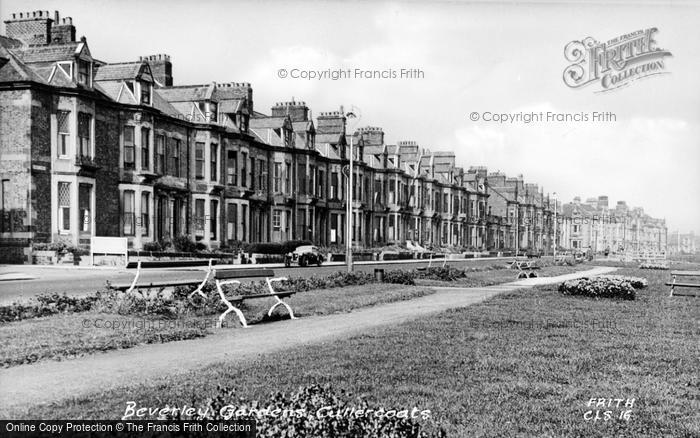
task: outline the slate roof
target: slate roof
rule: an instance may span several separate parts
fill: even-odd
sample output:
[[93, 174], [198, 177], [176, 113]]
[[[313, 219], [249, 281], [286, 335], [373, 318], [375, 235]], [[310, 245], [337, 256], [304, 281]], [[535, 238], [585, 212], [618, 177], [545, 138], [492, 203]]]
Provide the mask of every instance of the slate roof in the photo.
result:
[[280, 129], [284, 126], [288, 119], [286, 116], [280, 116], [278, 117], [269, 117], [251, 118], [249, 122], [249, 128], [261, 128]]
[[207, 85], [201, 85], [181, 86], [167, 87], [158, 89], [164, 99], [170, 102], [197, 102], [211, 99], [214, 89], [213, 84], [209, 84]]
[[32, 46], [17, 48], [15, 53], [23, 62], [28, 63], [54, 62], [59, 61], [65, 61], [74, 59], [83, 43], [81, 42], [70, 42], [72, 43], [58, 44], [54, 44], [43, 46]]
[[95, 81], [103, 81], [127, 79], [134, 79], [138, 77], [141, 70], [145, 64], [142, 62], [134, 62], [130, 63], [122, 63], [108, 64], [97, 67], [97, 70], [95, 76]]
[[35, 73], [32, 69], [25, 65], [22, 61], [18, 59], [14, 53], [4, 47], [0, 47], [0, 58], [7, 61], [0, 61], [0, 82], [9, 81], [34, 81], [40, 83], [46, 83], [46, 80]]

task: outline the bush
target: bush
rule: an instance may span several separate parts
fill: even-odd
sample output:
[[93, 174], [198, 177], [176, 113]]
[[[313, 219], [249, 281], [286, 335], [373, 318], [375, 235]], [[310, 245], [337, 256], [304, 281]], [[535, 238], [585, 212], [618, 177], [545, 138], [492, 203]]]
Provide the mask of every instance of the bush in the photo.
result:
[[144, 251], [155, 252], [160, 252], [164, 249], [160, 242], [156, 241], [152, 241], [154, 242], [147, 242], [143, 244], [143, 249]]
[[91, 309], [94, 304], [98, 299], [97, 295], [82, 297], [71, 297], [64, 294], [59, 294], [55, 293], [51, 294], [45, 293], [37, 296], [31, 301], [27, 303], [14, 303], [10, 305], [0, 307], [0, 322], [7, 322], [53, 315], [61, 313], [83, 312]]
[[647, 281], [641, 278], [618, 276], [611, 275], [598, 277], [584, 278], [566, 281], [559, 286], [559, 291], [566, 295], [577, 295], [586, 296], [594, 298], [614, 298], [628, 300], [634, 300], [636, 297], [636, 290], [647, 286]]
[[393, 270], [385, 273], [384, 278], [384, 282], [388, 283], [397, 284], [411, 285], [415, 285], [416, 271]]
[[[314, 386], [304, 387], [290, 393], [277, 392], [270, 395], [268, 400], [259, 402], [242, 399], [232, 388], [219, 386], [215, 395], [207, 400], [206, 409], [195, 410], [191, 420], [223, 420], [257, 418], [257, 436], [344, 437], [348, 438], [361, 437], [428, 438], [447, 436], [444, 430], [429, 432], [423, 431], [419, 420], [429, 415], [418, 410], [418, 419], [410, 418], [412, 410], [397, 410], [390, 416], [386, 415], [386, 408], [371, 405], [361, 397], [348, 401], [349, 395], [342, 391], [338, 394], [329, 386]], [[160, 420], [179, 420], [190, 419], [182, 415], [183, 410], [174, 405], [169, 414]], [[277, 410], [285, 415], [268, 415], [268, 413]], [[352, 415], [362, 409], [367, 415]], [[402, 412], [401, 418], [397, 418], [397, 412]], [[323, 415], [332, 413], [337, 415]]]
[[172, 241], [173, 246], [177, 252], [192, 253], [197, 252], [197, 243], [188, 235], [179, 235], [174, 237]]
[[426, 279], [444, 281], [454, 281], [458, 279], [466, 277], [466, 274], [464, 270], [459, 269], [448, 266], [443, 267], [432, 267], [428, 268], [424, 271], [416, 271], [416, 278], [422, 279]]

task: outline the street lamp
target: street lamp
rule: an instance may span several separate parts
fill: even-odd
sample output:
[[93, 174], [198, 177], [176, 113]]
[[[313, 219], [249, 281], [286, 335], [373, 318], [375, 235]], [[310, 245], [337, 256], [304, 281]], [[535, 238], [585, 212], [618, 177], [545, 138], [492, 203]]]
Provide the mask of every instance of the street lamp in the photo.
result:
[[553, 191], [554, 205], [554, 225], [553, 223], [554, 228], [553, 249], [553, 256], [556, 261], [557, 241], [557, 225], [558, 227], [557, 218], [557, 193]]
[[[353, 166], [354, 158], [353, 154], [354, 138], [354, 129], [351, 129], [349, 152], [349, 170], [347, 190], [346, 203], [346, 254], [347, 272], [353, 272], [352, 254], [353, 208]], [[360, 117], [359, 111], [356, 107], [351, 106], [350, 110], [345, 114], [346, 120], [352, 120], [352, 123], [348, 122], [347, 121], [346, 126], [355, 127], [359, 121]]]

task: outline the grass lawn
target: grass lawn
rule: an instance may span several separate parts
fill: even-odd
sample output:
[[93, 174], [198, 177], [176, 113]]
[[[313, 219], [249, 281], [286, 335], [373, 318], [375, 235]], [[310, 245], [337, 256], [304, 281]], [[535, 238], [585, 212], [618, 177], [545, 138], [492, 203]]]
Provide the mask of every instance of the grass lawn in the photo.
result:
[[[0, 325], [0, 364], [4, 367], [19, 365], [46, 359], [60, 360], [96, 352], [132, 347], [144, 343], [160, 343], [206, 336], [215, 330], [219, 315], [195, 316], [185, 316], [175, 319], [165, 319], [154, 316], [134, 316], [87, 312], [83, 312], [30, 319]], [[318, 290], [300, 293], [286, 299], [297, 316], [322, 315], [348, 311], [362, 307], [414, 298], [432, 293], [430, 288], [383, 284], [370, 284], [366, 285]], [[267, 318], [266, 314], [274, 299], [259, 299], [245, 302], [242, 309], [249, 323], [255, 323]], [[236, 314], [228, 314], [225, 329], [240, 327]], [[272, 317], [286, 318], [286, 310], [278, 308]]]
[[[366, 396], [376, 405], [389, 407], [431, 409], [433, 425], [444, 427], [451, 436], [696, 436], [700, 433], [700, 348], [698, 343], [700, 300], [683, 297], [669, 298], [663, 284], [669, 273], [625, 268], [618, 274], [648, 277], [650, 286], [638, 293], [637, 301], [592, 300], [588, 298], [560, 295], [554, 285], [504, 294], [479, 304], [392, 327], [380, 329], [339, 342], [323, 344], [265, 356], [256, 361], [240, 365], [221, 364], [178, 377], [165, 377], [147, 385], [106, 390], [87, 397], [34, 408], [20, 416], [31, 418], [118, 418], [124, 413], [126, 400], [135, 400], [141, 406], [204, 405], [207, 399], [217, 394], [217, 384], [235, 388], [240, 396], [250, 400], [263, 400], [272, 392], [318, 383]], [[621, 409], [613, 408], [615, 419], [597, 422], [584, 420], [590, 398], [635, 399], [629, 421], [616, 419]]]
[[[476, 287], [487, 286], [515, 281], [517, 280], [517, 270], [509, 269], [500, 269], [496, 270], [469, 272], [466, 277], [450, 282], [434, 280], [416, 280], [416, 284], [424, 286], [472, 287]], [[563, 266], [552, 265], [543, 267], [537, 271], [538, 276], [543, 277], [549, 277], [567, 274], [591, 269], [593, 265], [579, 264], [572, 266], [565, 265]]]

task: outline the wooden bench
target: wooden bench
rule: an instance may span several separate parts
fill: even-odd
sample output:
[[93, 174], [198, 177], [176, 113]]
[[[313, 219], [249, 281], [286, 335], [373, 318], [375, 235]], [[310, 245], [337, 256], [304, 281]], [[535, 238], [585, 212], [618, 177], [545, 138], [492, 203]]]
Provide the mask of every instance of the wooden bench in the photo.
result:
[[682, 294], [676, 293], [674, 288], [691, 288], [696, 290], [700, 288], [700, 283], [681, 282], [677, 282], [677, 277], [700, 277], [700, 271], [671, 271], [672, 281], [665, 283], [667, 286], [671, 286], [671, 288], [669, 296], [691, 296], [696, 297], [698, 296], [697, 291], [693, 291], [693, 294], [688, 293]]
[[541, 267], [534, 264], [534, 262], [527, 261], [523, 261], [513, 260], [515, 261], [505, 264], [511, 269], [517, 269], [518, 272], [515, 279], [532, 278], [538, 277], [536, 270], [542, 269]]
[[[272, 286], [272, 282], [288, 280], [286, 277], [273, 278], [275, 272], [270, 269], [227, 269], [225, 270], [216, 270], [213, 275], [220, 298], [228, 308], [219, 318], [217, 326], [221, 327], [227, 314], [231, 312], [235, 312], [244, 328], [248, 328], [247, 322], [245, 317], [239, 308], [232, 303], [239, 304], [247, 300], [258, 299], [274, 297], [276, 301], [267, 313], [270, 317], [275, 308], [280, 305], [286, 307], [291, 319], [297, 319], [294, 315], [292, 308], [281, 299], [294, 295], [295, 291], [280, 292], [276, 292]], [[239, 278], [260, 278], [265, 277], [269, 292], [263, 294], [226, 296], [221, 286], [229, 284], [240, 284]], [[204, 296], [201, 290], [199, 293]]]
[[[116, 284], [111, 284], [110, 287], [117, 290], [125, 291], [132, 294], [133, 290], [195, 285], [199, 285], [195, 291], [190, 296], [196, 293], [202, 294], [201, 290], [206, 283], [213, 270], [213, 266], [217, 262], [212, 259], [207, 260], [183, 261], [145, 261], [131, 262], [127, 264], [127, 269], [136, 267], [136, 273], [132, 283]], [[139, 283], [138, 281], [143, 269], [158, 269], [180, 267], [194, 267], [196, 266], [208, 266], [208, 269], [203, 280], [192, 279], [190, 280], [172, 280], [145, 282]]]

